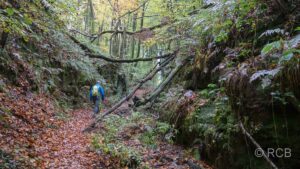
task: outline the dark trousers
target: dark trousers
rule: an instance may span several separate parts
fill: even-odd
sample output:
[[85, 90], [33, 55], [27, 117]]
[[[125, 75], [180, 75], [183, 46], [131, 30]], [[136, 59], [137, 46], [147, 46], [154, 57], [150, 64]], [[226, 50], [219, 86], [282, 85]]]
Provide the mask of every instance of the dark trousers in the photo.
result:
[[100, 106], [100, 97], [98, 96], [92, 96], [92, 100], [94, 105], [95, 106], [93, 111], [94, 111], [95, 114], [98, 114], [100, 111], [99, 104]]

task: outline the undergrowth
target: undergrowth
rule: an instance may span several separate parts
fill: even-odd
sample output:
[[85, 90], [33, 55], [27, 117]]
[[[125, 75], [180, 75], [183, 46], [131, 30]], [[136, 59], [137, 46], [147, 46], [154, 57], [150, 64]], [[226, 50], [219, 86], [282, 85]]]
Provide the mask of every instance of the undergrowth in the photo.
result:
[[[203, 105], [198, 107], [192, 112], [187, 116], [184, 122], [180, 128], [180, 133], [176, 136], [180, 137], [177, 139], [183, 139], [189, 137], [190, 141], [189, 143], [193, 145], [199, 145], [204, 144], [208, 145], [217, 146], [222, 149], [230, 150], [232, 142], [231, 138], [234, 133], [238, 132], [238, 128], [236, 119], [229, 105], [228, 97], [224, 94], [225, 89], [214, 84], [209, 84], [207, 88], [200, 91], [199, 92], [200, 99], [205, 99], [206, 103]], [[201, 158], [198, 151], [195, 153], [193, 152], [196, 159]]]
[[[93, 135], [92, 142], [92, 146], [94, 150], [101, 154], [109, 155], [112, 160], [116, 161], [117, 167], [124, 167], [135, 168], [141, 165], [147, 169], [147, 165], [141, 163], [142, 161], [141, 151], [145, 148], [156, 148], [160, 141], [167, 141], [171, 144], [174, 134], [171, 134], [174, 130], [171, 125], [161, 122], [157, 122], [151, 117], [145, 114], [138, 112], [133, 112], [131, 115], [124, 117], [117, 115], [112, 115], [106, 118], [103, 123], [103, 130], [100, 132]], [[133, 140], [137, 141], [141, 144], [143, 148], [128, 146]]]

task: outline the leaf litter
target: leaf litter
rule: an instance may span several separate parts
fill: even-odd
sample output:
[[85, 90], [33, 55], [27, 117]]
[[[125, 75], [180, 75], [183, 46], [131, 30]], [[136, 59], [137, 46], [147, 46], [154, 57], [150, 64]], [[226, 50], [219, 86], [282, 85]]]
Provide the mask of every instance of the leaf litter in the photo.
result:
[[[68, 113], [69, 119], [64, 119], [57, 118], [57, 112], [62, 111], [54, 106], [51, 98], [41, 94], [25, 93], [22, 88], [10, 87], [10, 93], [0, 93], [0, 100], [1, 104], [0, 111], [0, 145], [1, 153], [4, 152], [9, 155], [9, 162], [14, 164], [7, 164], [4, 158], [0, 158], [0, 168], [54, 168], [77, 169], [110, 168], [128, 168], [128, 166], [121, 166], [121, 158], [116, 158], [111, 155], [98, 150], [92, 147], [93, 136], [96, 132], [86, 133], [82, 132], [93, 120], [91, 109], [79, 109], [73, 110]], [[155, 148], [147, 145], [140, 141], [137, 136], [144, 133], [147, 124], [142, 124], [142, 121], [134, 125], [136, 127], [117, 128], [116, 138], [118, 138], [118, 142], [130, 149], [139, 153], [141, 157], [141, 164], [150, 168], [191, 168], [186, 161], [192, 161], [196, 164], [205, 168], [210, 168], [205, 163], [185, 154], [184, 148], [166, 142], [162, 140], [155, 140], [156, 144]], [[125, 114], [119, 115], [119, 118], [129, 118], [131, 110]], [[98, 132], [102, 132], [104, 136], [107, 134], [106, 126], [102, 124], [102, 130]], [[130, 109], [127, 104], [123, 106]]]

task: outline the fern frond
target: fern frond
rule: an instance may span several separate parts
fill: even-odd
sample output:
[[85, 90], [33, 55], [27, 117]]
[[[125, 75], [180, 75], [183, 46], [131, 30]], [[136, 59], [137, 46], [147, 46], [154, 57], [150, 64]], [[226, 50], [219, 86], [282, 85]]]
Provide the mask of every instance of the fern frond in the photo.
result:
[[277, 28], [276, 29], [268, 30], [267, 30], [260, 35], [259, 38], [261, 38], [265, 36], [272, 36], [276, 34], [283, 35], [284, 35], [285, 31], [283, 29]]

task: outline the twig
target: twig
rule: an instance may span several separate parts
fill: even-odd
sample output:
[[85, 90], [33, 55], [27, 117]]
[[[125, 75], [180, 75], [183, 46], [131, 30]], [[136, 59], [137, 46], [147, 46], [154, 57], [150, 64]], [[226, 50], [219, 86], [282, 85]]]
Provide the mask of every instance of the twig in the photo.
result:
[[243, 124], [241, 120], [239, 120], [239, 125], [243, 133], [244, 134], [248, 137], [251, 142], [258, 148], [256, 149], [260, 149], [262, 153], [262, 155], [265, 159], [271, 166], [272, 168], [277, 169], [279, 168], [269, 159], [269, 158], [266, 154], [264, 150], [261, 147], [250, 134], [250, 133], [245, 130], [247, 129], [245, 129]]

